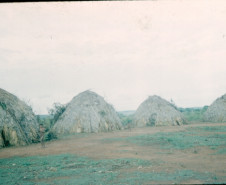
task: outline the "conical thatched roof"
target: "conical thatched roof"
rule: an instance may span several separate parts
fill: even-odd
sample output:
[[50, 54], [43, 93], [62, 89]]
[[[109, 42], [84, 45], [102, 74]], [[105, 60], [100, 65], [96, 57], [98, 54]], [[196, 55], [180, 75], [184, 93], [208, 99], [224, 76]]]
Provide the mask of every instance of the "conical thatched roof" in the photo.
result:
[[207, 110], [204, 114], [204, 121], [213, 122], [226, 122], [226, 94], [224, 94], [224, 95], [219, 98], [218, 98], [209, 106]]
[[25, 145], [30, 143], [34, 141], [37, 141], [38, 137], [37, 132], [38, 134], [38, 124], [35, 116], [30, 107], [20, 100], [17, 97], [2, 89], [0, 89], [0, 148], [6, 146], [14, 146]]
[[134, 115], [133, 125], [137, 126], [154, 126], [173, 125], [181, 125], [186, 122], [185, 121], [182, 115], [179, 111], [176, 110], [175, 106], [158, 96], [154, 95], [155, 96], [149, 96], [149, 98], [144, 101], [138, 108]]
[[61, 115], [59, 119], [53, 127], [53, 131], [57, 132], [58, 134], [67, 133], [93, 132], [99, 132], [116, 130], [122, 128], [121, 122], [118, 116], [113, 107], [109, 104], [105, 102], [104, 98], [93, 92], [89, 91], [85, 91], [74, 97], [71, 101], [67, 106], [65, 112]]

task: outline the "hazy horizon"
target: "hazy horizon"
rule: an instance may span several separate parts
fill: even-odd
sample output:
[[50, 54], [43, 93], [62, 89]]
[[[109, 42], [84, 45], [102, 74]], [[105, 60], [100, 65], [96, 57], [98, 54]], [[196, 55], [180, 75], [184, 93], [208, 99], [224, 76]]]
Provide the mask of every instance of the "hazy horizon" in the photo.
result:
[[107, 102], [113, 105], [117, 111], [130, 110], [136, 110], [141, 103], [149, 96], [154, 95], [160, 96], [168, 101], [173, 100], [178, 107], [201, 107], [208, 105], [221, 96], [226, 93], [226, 51], [226, 3], [222, 0], [217, 1], [209, 0], [205, 1], [199, 0], [194, 1], [180, 0], [164, 0], [160, 1], [124, 1], [80, 2], [47, 2], [25, 3], [1, 3], [0, 8], [0, 87], [18, 97], [33, 107], [35, 114], [47, 114], [48, 109], [56, 102], [67, 104], [73, 97], [82, 92], [89, 89], [104, 97]]

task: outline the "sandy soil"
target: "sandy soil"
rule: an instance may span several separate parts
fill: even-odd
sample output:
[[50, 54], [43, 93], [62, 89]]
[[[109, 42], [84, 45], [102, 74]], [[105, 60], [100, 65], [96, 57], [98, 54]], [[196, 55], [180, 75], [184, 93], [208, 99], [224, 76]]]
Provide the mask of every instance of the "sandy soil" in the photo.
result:
[[226, 155], [211, 155], [214, 151], [206, 147], [198, 147], [185, 150], [179, 150], [173, 149], [165, 150], [161, 149], [156, 146], [140, 146], [125, 142], [120, 141], [108, 142], [104, 142], [103, 139], [112, 138], [120, 138], [145, 134], [153, 134], [159, 132], [171, 132], [180, 131], [190, 127], [207, 126], [226, 125], [226, 123], [202, 123], [198, 124], [194, 124], [181, 126], [159, 127], [133, 128], [131, 131], [127, 130], [105, 133], [94, 134], [94, 133], [87, 134], [83, 137], [73, 136], [69, 138], [65, 139], [48, 142], [46, 144], [46, 148], [41, 148], [40, 143], [22, 147], [14, 147], [2, 149], [0, 151], [0, 158], [6, 158], [16, 156], [50, 155], [67, 153], [76, 154], [82, 156], [86, 156], [94, 159], [125, 158], [136, 158], [155, 161], [162, 161], [161, 165], [157, 165], [150, 167], [153, 169], [146, 169], [141, 167], [143, 171], [147, 170], [148, 171], [171, 171], [183, 169], [188, 169], [203, 172], [211, 172], [217, 175], [224, 176], [226, 175]]

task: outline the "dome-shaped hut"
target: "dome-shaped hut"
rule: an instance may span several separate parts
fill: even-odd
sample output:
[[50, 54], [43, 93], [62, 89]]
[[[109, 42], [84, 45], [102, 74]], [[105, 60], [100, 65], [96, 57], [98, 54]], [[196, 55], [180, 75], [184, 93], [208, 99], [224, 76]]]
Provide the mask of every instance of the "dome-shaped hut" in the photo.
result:
[[224, 95], [216, 99], [208, 108], [204, 114], [203, 119], [205, 120], [203, 121], [212, 122], [226, 122], [226, 94], [224, 94]]
[[138, 108], [134, 115], [133, 124], [135, 126], [155, 126], [174, 125], [181, 125], [185, 123], [185, 119], [184, 119], [182, 114], [178, 111], [174, 105], [158, 96], [154, 95], [155, 96], [149, 96], [149, 98], [144, 101]]
[[59, 134], [68, 133], [94, 132], [103, 132], [121, 129], [122, 127], [121, 122], [118, 116], [113, 107], [104, 100], [104, 98], [95, 93], [91, 91], [86, 91], [79, 94], [72, 99], [70, 103], [66, 106], [66, 110], [64, 112], [59, 118], [53, 127], [53, 131]]
[[35, 116], [31, 108], [22, 101], [12, 94], [0, 88], [0, 148], [7, 146], [15, 146], [26, 145], [36, 141], [37, 143], [38, 139], [38, 124]]

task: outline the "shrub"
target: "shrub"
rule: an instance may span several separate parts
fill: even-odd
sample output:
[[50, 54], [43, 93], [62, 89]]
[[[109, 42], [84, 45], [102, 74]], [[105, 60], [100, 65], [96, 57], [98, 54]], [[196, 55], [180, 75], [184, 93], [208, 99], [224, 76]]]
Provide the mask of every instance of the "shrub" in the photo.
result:
[[57, 137], [56, 133], [55, 133], [51, 131], [50, 131], [46, 133], [45, 137], [45, 141], [49, 141], [55, 139], [57, 139]]
[[54, 103], [53, 106], [54, 107], [48, 110], [49, 114], [54, 118], [52, 118], [53, 124], [57, 121], [64, 112], [66, 110], [66, 106], [62, 104], [58, 103]]

